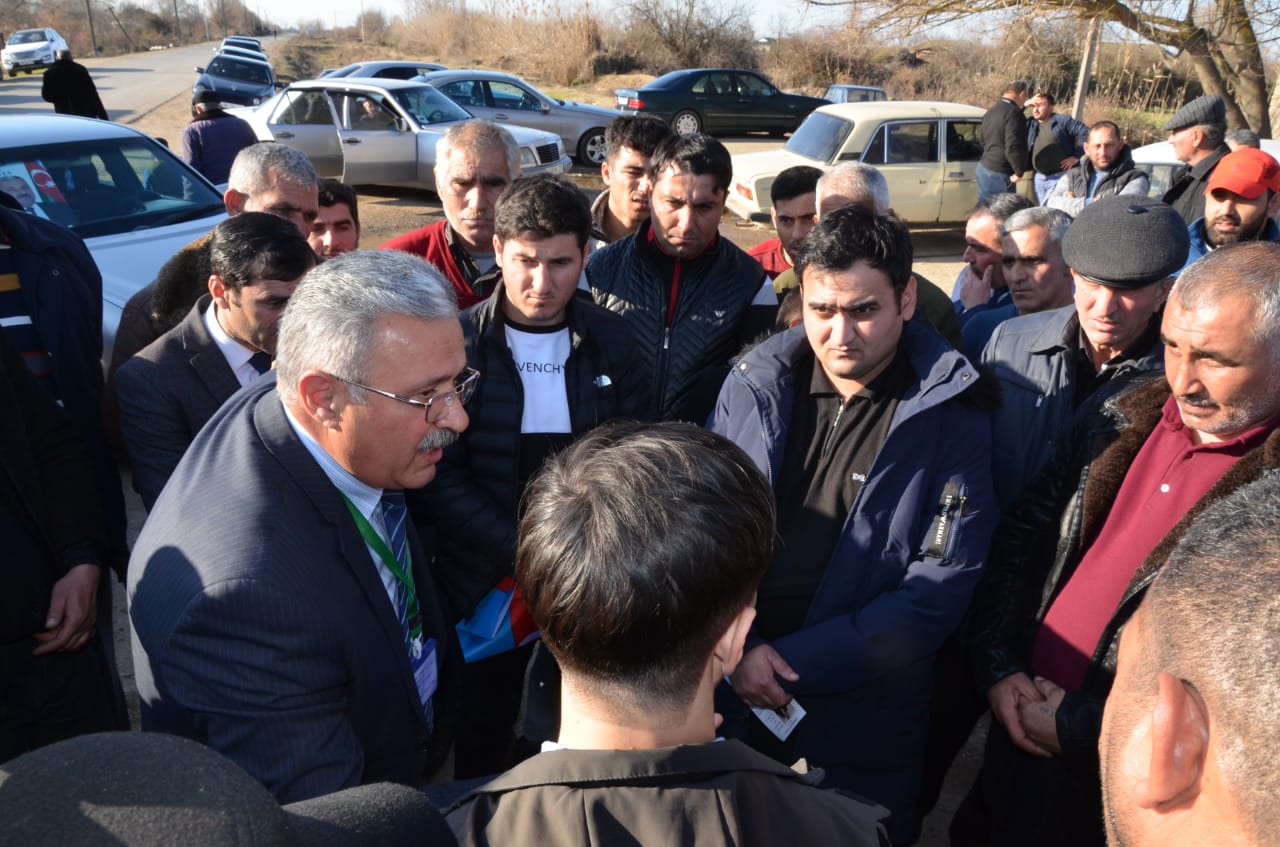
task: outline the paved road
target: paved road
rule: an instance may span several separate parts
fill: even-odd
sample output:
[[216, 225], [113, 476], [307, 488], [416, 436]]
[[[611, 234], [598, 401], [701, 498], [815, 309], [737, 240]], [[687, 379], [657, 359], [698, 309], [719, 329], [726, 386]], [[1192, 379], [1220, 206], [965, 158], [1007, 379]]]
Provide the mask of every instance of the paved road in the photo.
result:
[[[107, 58], [77, 60], [89, 68], [109, 116], [113, 121], [132, 124], [175, 98], [185, 94], [188, 98], [195, 79], [194, 67], [205, 65], [212, 56], [216, 41], [194, 45]], [[50, 107], [40, 97], [42, 74], [38, 72], [0, 81], [0, 114], [47, 111]], [[272, 39], [267, 39], [263, 44], [270, 53]]]

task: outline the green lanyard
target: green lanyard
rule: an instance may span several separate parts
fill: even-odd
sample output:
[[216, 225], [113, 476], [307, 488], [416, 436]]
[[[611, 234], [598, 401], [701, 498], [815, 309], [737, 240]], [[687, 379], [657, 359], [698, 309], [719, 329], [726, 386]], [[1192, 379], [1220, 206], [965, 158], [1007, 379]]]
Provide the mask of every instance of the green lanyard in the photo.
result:
[[[376, 553], [397, 580], [406, 588], [408, 596], [408, 617], [411, 638], [420, 639], [423, 629], [414, 580], [411, 569], [407, 571], [401, 567], [398, 559], [368, 520], [343, 492], [341, 495], [354, 520], [361, 535], [365, 541]], [[406, 558], [411, 557], [410, 552], [406, 546]]]

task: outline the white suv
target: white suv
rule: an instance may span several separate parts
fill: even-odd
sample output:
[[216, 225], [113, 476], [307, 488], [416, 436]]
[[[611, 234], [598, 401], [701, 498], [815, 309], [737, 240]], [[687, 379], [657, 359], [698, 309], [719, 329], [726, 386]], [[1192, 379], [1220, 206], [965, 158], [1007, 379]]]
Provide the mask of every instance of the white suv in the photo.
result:
[[20, 69], [28, 74], [36, 69], [49, 67], [54, 63], [56, 52], [63, 49], [69, 49], [66, 40], [51, 28], [21, 30], [14, 32], [10, 37], [7, 44], [0, 53], [0, 63], [3, 67], [3, 76], [16, 76]]

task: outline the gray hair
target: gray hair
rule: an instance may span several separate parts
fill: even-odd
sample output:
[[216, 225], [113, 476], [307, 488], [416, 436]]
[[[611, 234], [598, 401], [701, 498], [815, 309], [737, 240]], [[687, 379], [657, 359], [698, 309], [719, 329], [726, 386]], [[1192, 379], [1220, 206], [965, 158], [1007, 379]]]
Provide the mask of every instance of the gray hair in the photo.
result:
[[1269, 842], [1265, 835], [1275, 833], [1278, 819], [1274, 799], [1280, 788], [1280, 771], [1273, 765], [1280, 750], [1280, 656], [1274, 648], [1280, 636], [1280, 594], [1274, 590], [1280, 573], [1280, 474], [1272, 471], [1211, 504], [1192, 522], [1150, 588], [1144, 601], [1146, 632], [1143, 666], [1150, 664], [1151, 688], [1155, 687], [1154, 673], [1165, 672], [1193, 684], [1207, 704], [1229, 793], [1239, 805], [1246, 826], [1260, 843]]
[[1172, 290], [1172, 294], [1183, 308], [1190, 310], [1204, 308], [1228, 296], [1243, 296], [1249, 300], [1254, 318], [1254, 338], [1269, 347], [1273, 362], [1280, 362], [1280, 243], [1255, 241], [1230, 245], [1211, 252], [1192, 264], [1181, 273]]
[[[457, 319], [457, 303], [453, 288], [436, 268], [416, 256], [399, 251], [363, 250], [345, 253], [312, 269], [301, 279], [280, 321], [277, 351], [278, 391], [285, 403], [298, 403], [297, 384], [304, 371], [315, 369], [356, 381], [364, 381], [364, 368], [374, 353], [374, 342], [378, 320], [388, 315], [402, 315], [422, 320]], [[352, 402], [363, 403], [366, 395], [361, 389], [350, 387]]]
[[293, 148], [274, 142], [258, 142], [242, 149], [234, 160], [228, 176], [228, 189], [251, 196], [269, 189], [273, 182], [282, 181], [307, 188], [318, 187], [319, 178], [312, 164], [305, 155]]
[[1004, 223], [1001, 230], [1002, 236], [1026, 230], [1036, 226], [1044, 228], [1052, 242], [1059, 244], [1073, 220], [1069, 214], [1060, 210], [1038, 206], [1034, 206], [1014, 212]]
[[478, 155], [483, 152], [500, 149], [506, 152], [510, 179], [515, 180], [521, 176], [519, 146], [510, 132], [496, 123], [476, 119], [454, 124], [447, 129], [436, 144], [435, 174], [443, 174], [454, 151]]
[[888, 184], [883, 174], [875, 168], [862, 162], [844, 162], [826, 172], [817, 182], [816, 190], [819, 208], [823, 196], [839, 195], [849, 198], [856, 198], [854, 202], [869, 200], [874, 204], [873, 212], [878, 215], [883, 215], [890, 211], [890, 200]]
[[1242, 128], [1227, 133], [1224, 138], [1225, 142], [1234, 150], [1242, 147], [1260, 149], [1260, 139], [1258, 134], [1250, 129]]

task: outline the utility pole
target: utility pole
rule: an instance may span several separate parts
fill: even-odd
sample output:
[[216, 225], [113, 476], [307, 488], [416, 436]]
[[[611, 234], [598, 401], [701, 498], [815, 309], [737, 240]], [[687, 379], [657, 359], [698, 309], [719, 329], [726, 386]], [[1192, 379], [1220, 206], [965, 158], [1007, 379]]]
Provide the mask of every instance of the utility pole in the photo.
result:
[[90, 0], [85, 0], [86, 16], [88, 21], [90, 38], [91, 40], [92, 53], [95, 57], [98, 53], [98, 47], [96, 43], [96, 37], [93, 22]]
[[363, 0], [360, 1], [360, 39], [361, 43], [365, 43], [365, 27], [364, 4]]
[[175, 33], [178, 43], [181, 43], [182, 39], [178, 9], [177, 0], [173, 0], [173, 5], [175, 24]]
[[1093, 18], [1091, 22], [1086, 41], [1076, 88], [1075, 97], [1072, 110], [1072, 116], [1075, 120], [1083, 121], [1084, 108], [1087, 94], [1092, 77], [1094, 64], [1101, 36], [1102, 22], [1101, 18]]

